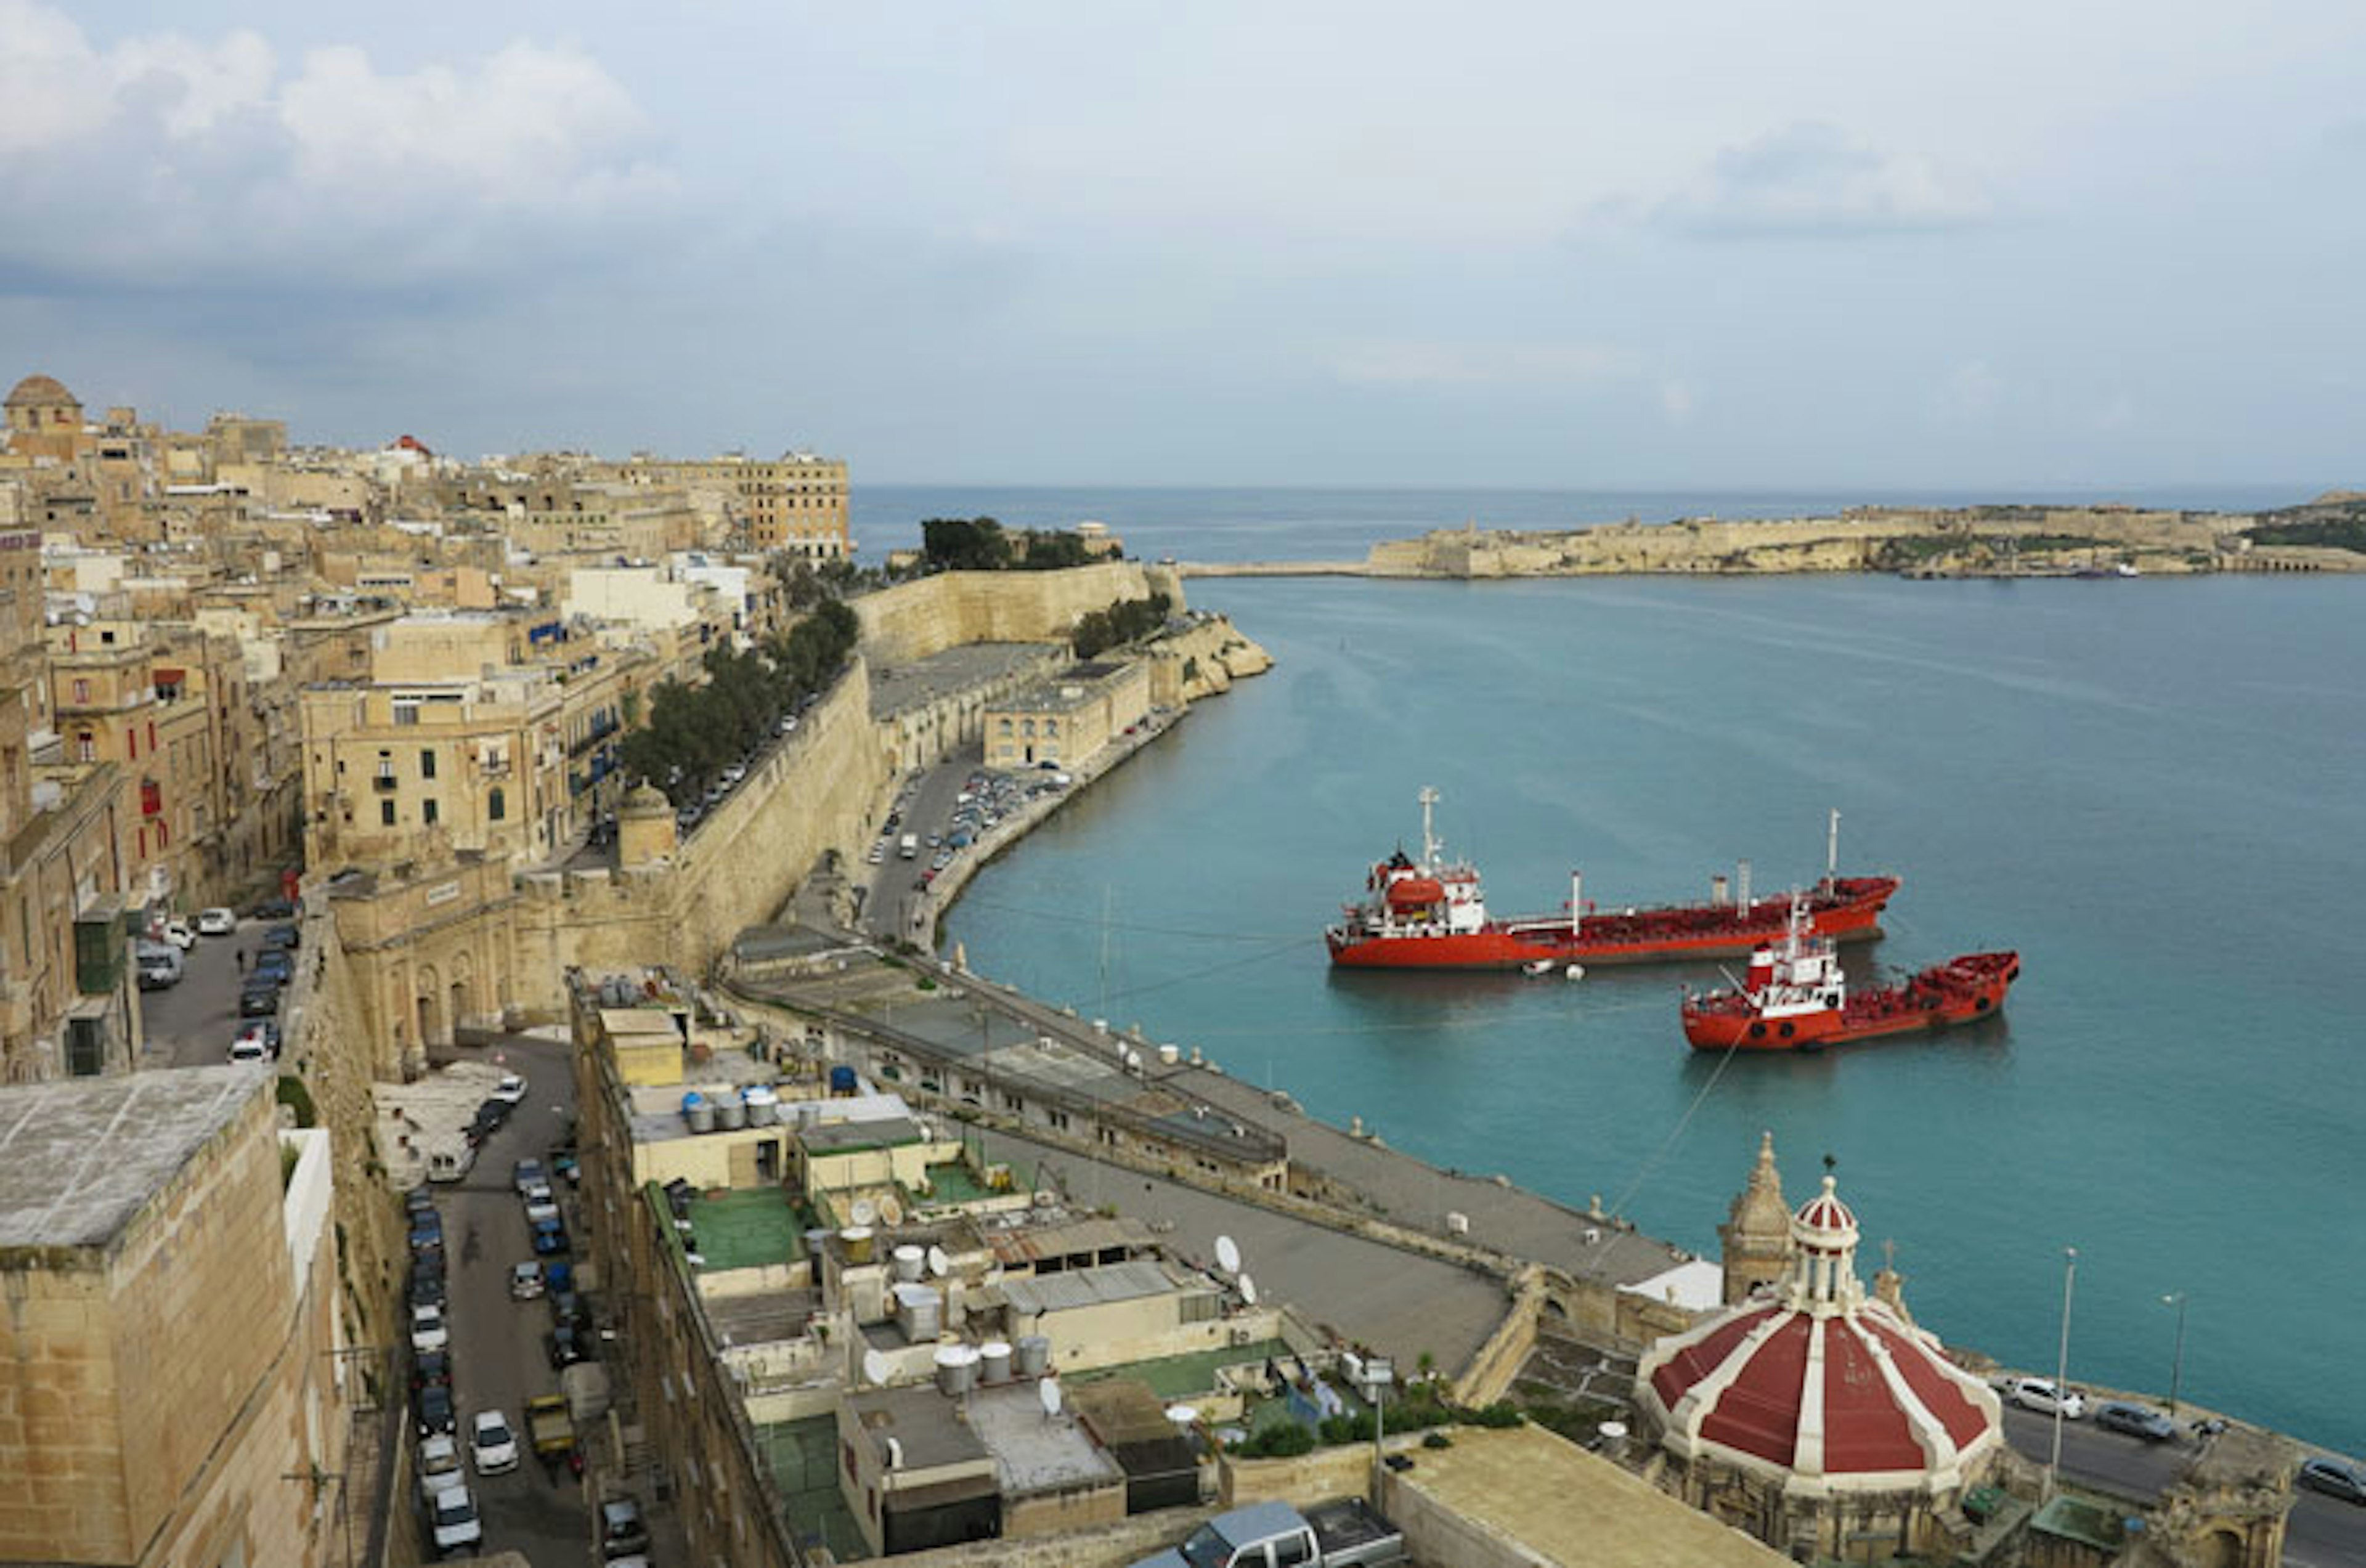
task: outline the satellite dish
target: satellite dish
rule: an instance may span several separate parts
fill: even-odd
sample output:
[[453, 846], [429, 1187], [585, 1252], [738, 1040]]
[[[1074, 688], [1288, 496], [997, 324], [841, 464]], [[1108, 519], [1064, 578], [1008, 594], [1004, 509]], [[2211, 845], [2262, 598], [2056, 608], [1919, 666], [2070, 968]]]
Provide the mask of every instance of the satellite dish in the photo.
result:
[[878, 1216], [884, 1224], [892, 1226], [900, 1224], [904, 1217], [900, 1202], [892, 1195], [886, 1195], [880, 1200], [877, 1206]]
[[931, 1246], [927, 1252], [927, 1264], [931, 1275], [940, 1278], [944, 1277], [950, 1270], [950, 1259], [941, 1246]]
[[873, 1384], [883, 1386], [887, 1383], [892, 1373], [892, 1366], [887, 1357], [875, 1348], [865, 1351], [862, 1360], [862, 1370], [865, 1380]]
[[1238, 1246], [1233, 1237], [1228, 1235], [1220, 1235], [1215, 1241], [1215, 1253], [1220, 1268], [1228, 1273], [1238, 1273], [1242, 1261]]
[[869, 1199], [856, 1199], [851, 1206], [851, 1216], [854, 1224], [859, 1226], [872, 1226], [880, 1215], [877, 1208]]
[[1245, 1273], [1238, 1277], [1237, 1283], [1244, 1301], [1248, 1305], [1256, 1305], [1257, 1298], [1257, 1292], [1252, 1278]]
[[1053, 1378], [1047, 1377], [1039, 1382], [1039, 1402], [1047, 1417], [1058, 1414], [1062, 1404], [1062, 1393], [1059, 1385]]

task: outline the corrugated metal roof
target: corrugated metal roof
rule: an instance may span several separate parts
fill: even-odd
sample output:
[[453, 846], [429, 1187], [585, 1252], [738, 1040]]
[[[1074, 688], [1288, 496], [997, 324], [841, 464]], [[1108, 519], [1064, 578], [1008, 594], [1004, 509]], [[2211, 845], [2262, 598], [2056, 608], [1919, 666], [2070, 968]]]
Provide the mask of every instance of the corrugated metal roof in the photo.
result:
[[1178, 1287], [1162, 1265], [1145, 1259], [1086, 1269], [1066, 1271], [1023, 1280], [1004, 1279], [1000, 1287], [1006, 1300], [1016, 1311], [1031, 1314], [1142, 1298], [1172, 1292]]

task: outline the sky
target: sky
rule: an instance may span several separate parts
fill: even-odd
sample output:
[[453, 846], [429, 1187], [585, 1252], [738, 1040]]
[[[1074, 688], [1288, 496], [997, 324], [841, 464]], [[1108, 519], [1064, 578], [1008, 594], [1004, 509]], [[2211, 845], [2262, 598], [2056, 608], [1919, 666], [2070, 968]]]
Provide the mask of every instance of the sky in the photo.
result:
[[220, 408], [287, 418], [295, 439], [374, 446], [410, 432], [444, 452], [817, 450], [848, 458], [856, 482], [1548, 486], [1586, 488], [2365, 484], [2366, 9], [2346, 0], [2244, 6], [2155, 0], [1466, 5], [952, 2], [882, 6], [522, 0], [490, 6], [0, 1], [0, 378], [53, 373], [94, 408], [126, 402], [186, 428]]

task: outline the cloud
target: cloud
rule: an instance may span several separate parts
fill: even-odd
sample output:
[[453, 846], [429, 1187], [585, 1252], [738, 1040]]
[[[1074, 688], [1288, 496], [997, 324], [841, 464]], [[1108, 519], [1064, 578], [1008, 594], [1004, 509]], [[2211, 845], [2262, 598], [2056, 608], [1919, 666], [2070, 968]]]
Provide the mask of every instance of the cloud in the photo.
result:
[[260, 36], [236, 30], [209, 40], [154, 32], [98, 48], [64, 14], [28, 0], [0, 0], [0, 209], [39, 214], [39, 221], [0, 225], [0, 287], [60, 293], [310, 288], [369, 290], [516, 276], [587, 252], [586, 235], [646, 220], [675, 190], [653, 129], [625, 87], [580, 50], [516, 40], [483, 56], [385, 73], [358, 47], [313, 50], [289, 71]]
[[1966, 227], [1988, 220], [1993, 208], [1983, 188], [1918, 154], [1887, 152], [1828, 123], [1802, 121], [1719, 152], [1690, 186], [1649, 209], [1654, 225], [1688, 237], [1748, 239], [1925, 232]]
[[1546, 344], [1406, 340], [1385, 340], [1356, 345], [1335, 359], [1335, 378], [1354, 385], [1447, 389], [1514, 388], [1531, 389], [1600, 384], [1633, 373], [1633, 357], [1622, 349], [1595, 344]]

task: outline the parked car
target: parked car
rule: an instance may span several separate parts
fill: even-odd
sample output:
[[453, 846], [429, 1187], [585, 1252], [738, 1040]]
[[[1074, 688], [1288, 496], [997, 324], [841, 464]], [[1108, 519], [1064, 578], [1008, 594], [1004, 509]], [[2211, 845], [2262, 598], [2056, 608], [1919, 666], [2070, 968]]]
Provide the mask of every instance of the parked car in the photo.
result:
[[513, 1299], [521, 1301], [537, 1298], [544, 1294], [545, 1287], [540, 1267], [533, 1261], [522, 1261], [513, 1265], [510, 1279], [510, 1293]]
[[437, 1494], [464, 1480], [457, 1441], [450, 1435], [438, 1433], [422, 1438], [417, 1449], [417, 1474], [422, 1504], [431, 1506]]
[[528, 1083], [524, 1077], [514, 1074], [507, 1074], [501, 1077], [490, 1098], [514, 1106], [523, 1101], [527, 1092]]
[[249, 972], [252, 977], [269, 979], [283, 985], [293, 977], [293, 962], [286, 949], [268, 949], [257, 955]]
[[552, 1257], [569, 1251], [569, 1240], [562, 1223], [555, 1219], [536, 1223], [534, 1226], [532, 1235], [533, 1249], [537, 1257]]
[[546, 1221], [558, 1221], [561, 1214], [548, 1186], [537, 1184], [524, 1194], [523, 1200], [524, 1215], [530, 1225]]
[[522, 1196], [533, 1186], [547, 1184], [543, 1163], [537, 1159], [528, 1157], [519, 1159], [513, 1163], [513, 1189]]
[[471, 1424], [471, 1443], [473, 1461], [479, 1475], [493, 1475], [513, 1471], [518, 1467], [520, 1457], [517, 1441], [503, 1415], [496, 1410], [479, 1411]]
[[452, 1382], [450, 1358], [447, 1350], [436, 1350], [419, 1354], [414, 1358], [411, 1379], [411, 1386], [414, 1392], [432, 1384], [441, 1383], [448, 1388]]
[[2122, 1401], [2104, 1401], [2097, 1406], [2094, 1416], [2096, 1426], [2158, 1442], [2174, 1438], [2178, 1432], [2177, 1424], [2164, 1414], [2142, 1405]]
[[407, 1214], [413, 1217], [422, 1213], [434, 1211], [434, 1196], [425, 1186], [415, 1186], [406, 1191], [404, 1201]]
[[276, 1012], [280, 998], [280, 986], [267, 980], [251, 980], [241, 991], [239, 1012], [242, 1018], [269, 1017]]
[[182, 955], [178, 949], [165, 943], [152, 942], [142, 940], [134, 942], [134, 955], [138, 972], [138, 985], [141, 990], [163, 989], [177, 984], [184, 976], [185, 970]]
[[2298, 1484], [2354, 1504], [2366, 1505], [2366, 1476], [2356, 1468], [2335, 1460], [2320, 1457], [2308, 1459], [2301, 1465], [2296, 1479]]
[[589, 1335], [590, 1318], [578, 1293], [569, 1288], [553, 1288], [546, 1298], [554, 1323], [573, 1325], [580, 1337]]
[[293, 951], [300, 946], [300, 929], [293, 924], [281, 923], [268, 928], [263, 936], [263, 945], [266, 952], [281, 950]]
[[407, 1283], [407, 1301], [413, 1306], [424, 1305], [443, 1308], [448, 1304], [446, 1279], [440, 1252], [427, 1252], [416, 1256]]
[[415, 1353], [446, 1349], [449, 1345], [449, 1333], [442, 1307], [433, 1304], [414, 1304], [411, 1309], [411, 1341]]
[[482, 1542], [482, 1527], [473, 1500], [465, 1484], [455, 1483], [437, 1495], [429, 1510], [434, 1543], [439, 1557], [472, 1550]]
[[440, 1216], [432, 1209], [412, 1216], [408, 1238], [411, 1250], [415, 1254], [432, 1250], [440, 1251], [445, 1242]]
[[159, 932], [163, 941], [176, 949], [185, 952], [195, 948], [197, 934], [187, 921], [177, 918], [163, 922]]
[[235, 912], [230, 908], [216, 907], [200, 911], [196, 923], [196, 931], [202, 937], [235, 934], [238, 921]]
[[637, 1502], [628, 1496], [603, 1502], [601, 1509], [601, 1536], [603, 1559], [611, 1561], [646, 1551], [649, 1543], [649, 1532]]
[[590, 1359], [581, 1338], [571, 1323], [559, 1323], [546, 1337], [546, 1354], [550, 1366], [556, 1371]]
[[255, 918], [271, 920], [285, 920], [292, 918], [297, 912], [297, 904], [284, 897], [274, 897], [260, 901], [248, 912]]
[[2052, 1415], [2058, 1409], [2064, 1419], [2080, 1419], [2088, 1413], [2085, 1395], [2074, 1389], [2060, 1393], [2053, 1380], [2034, 1377], [2016, 1380], [2010, 1387], [2009, 1395], [2014, 1404], [2040, 1414]]
[[228, 1060], [234, 1064], [258, 1064], [269, 1062], [271, 1053], [260, 1041], [242, 1032], [232, 1043], [229, 1050]]
[[416, 1391], [413, 1400], [414, 1422], [418, 1435], [423, 1438], [436, 1433], [451, 1434], [456, 1430], [456, 1416], [450, 1387], [444, 1384], [427, 1384]]
[[282, 1042], [281, 1031], [277, 1023], [270, 1020], [262, 1020], [249, 1023], [241, 1030], [238, 1039], [241, 1043], [251, 1042], [260, 1046], [268, 1056], [275, 1058], [278, 1056]]

